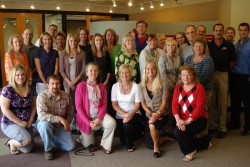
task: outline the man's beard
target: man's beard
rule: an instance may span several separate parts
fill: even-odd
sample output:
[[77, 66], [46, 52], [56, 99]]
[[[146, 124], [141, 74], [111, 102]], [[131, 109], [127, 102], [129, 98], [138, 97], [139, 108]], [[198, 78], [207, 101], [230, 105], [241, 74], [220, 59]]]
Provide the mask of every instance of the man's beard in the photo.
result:
[[52, 91], [54, 94], [58, 94], [59, 90], [54, 88], [53, 87]]

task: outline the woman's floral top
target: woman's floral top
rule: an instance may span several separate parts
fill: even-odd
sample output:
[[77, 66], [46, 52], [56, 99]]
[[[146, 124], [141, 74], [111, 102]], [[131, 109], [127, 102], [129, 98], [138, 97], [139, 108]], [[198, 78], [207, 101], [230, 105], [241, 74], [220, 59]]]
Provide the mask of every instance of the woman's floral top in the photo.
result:
[[132, 68], [132, 73], [131, 80], [137, 83], [139, 83], [140, 78], [139, 63], [139, 56], [137, 52], [132, 53], [134, 54], [125, 53], [121, 50], [118, 54], [115, 60], [115, 73], [117, 81], [118, 81], [119, 77], [119, 71], [118, 73], [119, 67], [123, 64], [130, 64], [130, 65]]

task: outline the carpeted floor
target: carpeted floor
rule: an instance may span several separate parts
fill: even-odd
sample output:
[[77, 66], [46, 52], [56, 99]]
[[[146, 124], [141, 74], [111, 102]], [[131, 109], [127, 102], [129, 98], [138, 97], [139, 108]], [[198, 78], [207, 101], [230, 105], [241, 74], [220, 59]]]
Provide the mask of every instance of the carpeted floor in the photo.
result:
[[[178, 143], [175, 141], [164, 144], [161, 148], [161, 158], [157, 159], [153, 158], [151, 150], [146, 149], [145, 143], [143, 139], [140, 140], [135, 144], [136, 148], [135, 152], [130, 153], [126, 151], [125, 147], [121, 146], [118, 138], [114, 137], [113, 148], [113, 153], [109, 155], [104, 154], [101, 150], [97, 150], [94, 156], [87, 156], [75, 155], [73, 151], [69, 153], [58, 151], [60, 150], [55, 150], [55, 159], [51, 161], [44, 160], [43, 155], [43, 145], [39, 135], [35, 136], [35, 149], [32, 153], [28, 154], [10, 155], [8, 147], [3, 144], [8, 140], [0, 130], [0, 167], [66, 167], [160, 167], [164, 166], [173, 167], [181, 167], [187, 165], [191, 167], [250, 167], [250, 136], [240, 136], [240, 130], [229, 130], [226, 138], [222, 139], [213, 138], [213, 148], [209, 150], [205, 150], [198, 153], [194, 161], [190, 162], [186, 162], [182, 161], [183, 156], [179, 149]], [[96, 145], [98, 146], [100, 138], [98, 138]], [[77, 148], [81, 147], [79, 144]]]

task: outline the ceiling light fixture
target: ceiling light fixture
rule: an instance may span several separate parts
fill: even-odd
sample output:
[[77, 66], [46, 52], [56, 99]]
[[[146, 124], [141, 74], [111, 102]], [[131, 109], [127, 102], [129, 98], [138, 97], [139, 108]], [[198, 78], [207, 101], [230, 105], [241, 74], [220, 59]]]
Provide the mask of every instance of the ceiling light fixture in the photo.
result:
[[3, 0], [2, 1], [1, 9], [2, 7], [4, 9], [6, 7], [3, 2]]
[[30, 7], [31, 9], [35, 9], [34, 3], [33, 1]]
[[62, 9], [60, 7], [60, 3], [59, 3], [56, 8], [58, 10]]
[[113, 13], [112, 6], [109, 11], [109, 13]]
[[86, 8], [87, 13], [88, 12], [90, 11], [89, 6], [86, 7]]
[[151, 1], [150, 3], [150, 8], [153, 9], [154, 7], [153, 3]]
[[132, 5], [132, 0], [129, 0], [128, 5], [128, 6], [132, 6], [133, 4]]
[[163, 0], [161, 0], [160, 6], [164, 6]]
[[113, 7], [114, 7], [118, 6], [116, 5], [116, 1], [113, 1]]
[[2, 0], [1, 8], [6, 8], [5, 4], [4, 6], [4, 1]]
[[144, 10], [143, 4], [141, 4], [140, 10]]

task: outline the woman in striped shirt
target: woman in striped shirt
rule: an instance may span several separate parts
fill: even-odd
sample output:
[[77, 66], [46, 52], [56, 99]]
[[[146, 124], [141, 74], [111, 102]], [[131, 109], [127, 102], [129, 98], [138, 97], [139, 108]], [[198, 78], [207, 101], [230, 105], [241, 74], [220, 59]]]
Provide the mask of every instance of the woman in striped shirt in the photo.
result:
[[206, 94], [206, 99], [205, 110], [208, 111], [209, 104], [211, 100], [212, 94], [212, 76], [214, 72], [214, 66], [212, 58], [208, 55], [206, 55], [206, 51], [207, 43], [205, 38], [201, 36], [196, 36], [193, 43], [193, 49], [195, 54], [193, 55], [188, 56], [186, 60], [185, 59], [185, 64], [188, 64], [194, 67], [196, 71], [197, 75], [197, 77], [200, 82], [204, 87]]

